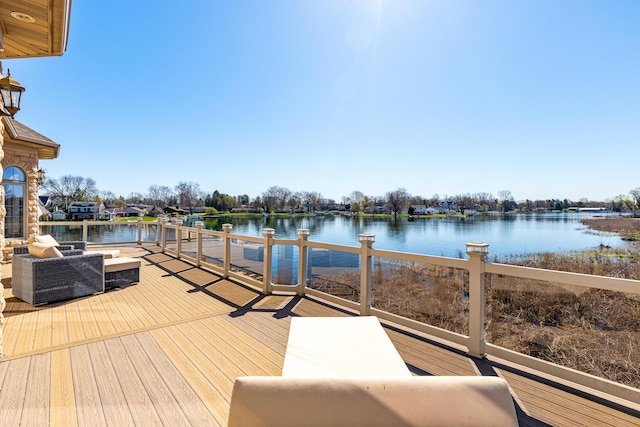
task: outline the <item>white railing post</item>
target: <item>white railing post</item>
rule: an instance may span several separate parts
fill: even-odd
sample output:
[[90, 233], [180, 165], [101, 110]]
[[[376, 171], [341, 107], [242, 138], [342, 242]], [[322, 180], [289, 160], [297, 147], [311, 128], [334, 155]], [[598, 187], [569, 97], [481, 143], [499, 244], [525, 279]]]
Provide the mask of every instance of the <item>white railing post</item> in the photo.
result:
[[263, 247], [264, 254], [263, 258], [264, 262], [263, 269], [263, 292], [266, 294], [271, 294], [273, 289], [272, 278], [273, 252], [272, 254], [273, 241], [275, 233], [275, 229], [271, 228], [263, 228], [264, 244], [264, 249]]
[[83, 220], [82, 230], [82, 241], [88, 243], [88, 220]]
[[203, 240], [202, 230], [204, 226], [204, 221], [195, 221], [196, 235], [196, 267], [200, 267], [202, 259], [202, 251], [203, 243], [202, 238]]
[[310, 229], [297, 229], [298, 239], [298, 282], [296, 287], [298, 295], [304, 295], [307, 282], [307, 258], [308, 252], [307, 241], [310, 233]]
[[137, 222], [137, 244], [140, 245], [142, 244], [142, 223], [143, 225], [142, 217], [139, 216]]
[[484, 317], [485, 300], [484, 279], [485, 268], [484, 259], [488, 253], [489, 245], [485, 243], [479, 243], [473, 242], [466, 244], [466, 252], [469, 258], [469, 333], [468, 354], [473, 357], [480, 358], [484, 358], [486, 354], [486, 347]]
[[176, 237], [176, 246], [177, 258], [181, 258], [182, 238], [182, 232], [181, 227], [183, 223], [182, 219], [176, 219], [175, 223], [176, 227], [175, 233]]
[[228, 278], [231, 267], [231, 241], [229, 236], [233, 228], [232, 224], [222, 224], [223, 232], [224, 232], [223, 239], [223, 277]]
[[166, 245], [167, 235], [166, 237], [167, 231], [167, 220], [163, 220], [162, 223], [162, 231], [161, 242], [162, 252], [164, 253], [166, 249]]
[[370, 251], [375, 240], [375, 235], [371, 234], [359, 234], [359, 241], [361, 245], [361, 272], [360, 295], [360, 315], [364, 316], [369, 315], [372, 303], [372, 258], [370, 254]]

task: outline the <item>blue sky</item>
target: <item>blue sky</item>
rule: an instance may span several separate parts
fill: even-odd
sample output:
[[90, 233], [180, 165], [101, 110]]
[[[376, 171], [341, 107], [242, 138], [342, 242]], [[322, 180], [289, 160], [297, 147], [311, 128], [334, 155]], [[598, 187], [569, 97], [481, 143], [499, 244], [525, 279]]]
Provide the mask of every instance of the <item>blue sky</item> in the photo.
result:
[[94, 178], [99, 189], [122, 195], [145, 193], [152, 184], [173, 187], [181, 181], [198, 182], [203, 191], [255, 197], [274, 184], [296, 191], [316, 191], [336, 201], [356, 190], [375, 197], [404, 186], [412, 195], [432, 196], [509, 190], [516, 200], [557, 198], [605, 200], [640, 186], [637, 170], [640, 145], [640, 1], [540, 0], [497, 1], [375, 0], [193, 0], [179, 3], [160, 0], [73, 1], [68, 49], [62, 57], [2, 61], [27, 89], [17, 119], [62, 145], [59, 159], [40, 162], [51, 179], [69, 175]]

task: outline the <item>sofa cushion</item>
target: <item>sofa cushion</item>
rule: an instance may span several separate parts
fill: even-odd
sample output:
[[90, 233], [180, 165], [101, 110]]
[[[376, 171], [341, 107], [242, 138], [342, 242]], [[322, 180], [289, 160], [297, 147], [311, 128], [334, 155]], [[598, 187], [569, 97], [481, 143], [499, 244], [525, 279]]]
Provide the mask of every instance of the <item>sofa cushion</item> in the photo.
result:
[[41, 235], [39, 236], [35, 236], [35, 238], [36, 242], [45, 244], [51, 246], [57, 246], [60, 244], [50, 235]]
[[137, 258], [121, 257], [117, 258], [108, 258], [104, 260], [104, 272], [107, 273], [126, 270], [135, 269], [141, 267], [141, 260]]
[[350, 426], [354, 427], [397, 426], [518, 426], [514, 403], [505, 380], [498, 377], [437, 377], [423, 376], [410, 378], [303, 378], [281, 377], [241, 377], [236, 379], [232, 392], [228, 422], [228, 427], [286, 426]]
[[121, 255], [119, 250], [88, 250], [90, 251], [85, 251], [86, 254], [99, 253], [103, 254], [105, 259], [117, 258]]
[[40, 258], [60, 258], [64, 256], [55, 246], [37, 242], [35, 242], [28, 245], [29, 254], [35, 257]]

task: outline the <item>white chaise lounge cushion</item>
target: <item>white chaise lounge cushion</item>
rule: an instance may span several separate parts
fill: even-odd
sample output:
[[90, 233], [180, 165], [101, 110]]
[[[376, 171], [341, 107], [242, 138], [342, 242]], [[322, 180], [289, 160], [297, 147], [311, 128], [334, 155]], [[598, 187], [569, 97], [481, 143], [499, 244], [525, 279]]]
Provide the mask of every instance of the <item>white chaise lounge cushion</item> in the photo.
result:
[[60, 258], [64, 256], [55, 246], [37, 242], [33, 242], [28, 245], [28, 251], [30, 255], [39, 258]]
[[506, 381], [497, 377], [441, 377], [390, 378], [303, 378], [281, 377], [240, 377], [236, 379], [231, 398], [228, 427], [255, 427], [262, 426], [294, 427], [346, 426], [355, 427], [396, 426], [518, 426], [514, 405]]
[[373, 316], [359, 316], [355, 317], [292, 317], [287, 347], [281, 376], [295, 377], [412, 377], [411, 373], [377, 318]]

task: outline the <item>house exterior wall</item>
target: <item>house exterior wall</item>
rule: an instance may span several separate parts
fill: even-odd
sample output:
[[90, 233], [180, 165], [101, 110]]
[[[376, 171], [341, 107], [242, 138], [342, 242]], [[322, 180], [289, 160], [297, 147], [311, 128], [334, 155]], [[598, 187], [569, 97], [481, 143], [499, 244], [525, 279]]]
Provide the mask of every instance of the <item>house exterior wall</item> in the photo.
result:
[[[4, 323], [4, 317], [3, 312], [6, 305], [6, 301], [4, 297], [4, 287], [2, 283], [2, 271], [0, 268], [0, 361], [3, 357], [3, 335], [2, 335]], [[0, 254], [4, 251], [5, 242], [4, 235], [4, 222], [6, 211], [4, 201], [5, 201], [4, 188], [1, 184], [0, 187]], [[4, 170], [4, 163], [2, 163], [4, 155], [3, 147], [4, 143], [4, 124], [0, 120], [0, 177], [2, 177]]]
[[[27, 224], [26, 229], [26, 235], [24, 239], [17, 239], [5, 240], [1, 259], [3, 262], [9, 260], [13, 251], [13, 247], [26, 244], [26, 239], [32, 236], [39, 234], [38, 202], [38, 185], [37, 181], [38, 159], [37, 153], [8, 147], [3, 147], [4, 157], [1, 161], [2, 167], [2, 172], [7, 167], [12, 165], [21, 168], [25, 173], [27, 181], [26, 186], [26, 201], [25, 212]], [[4, 217], [7, 212], [3, 210], [1, 231], [4, 239]], [[3, 187], [2, 208], [4, 210], [4, 189]]]
[[[26, 186], [26, 195], [27, 199], [25, 208], [25, 212], [27, 224], [25, 239], [5, 241], [4, 226], [6, 212], [4, 187], [0, 184], [0, 260], [4, 262], [9, 259], [15, 245], [26, 244], [26, 238], [36, 235], [39, 231], [38, 204], [38, 186], [37, 179], [38, 157], [36, 152], [26, 151], [4, 146], [4, 124], [0, 120], [0, 180], [3, 174], [4, 170], [7, 166], [14, 165], [21, 168], [25, 173], [27, 181]], [[0, 269], [0, 361], [3, 356], [3, 341], [2, 332], [4, 321], [3, 313], [6, 303], [4, 296], [4, 287], [1, 280], [2, 274]]]

